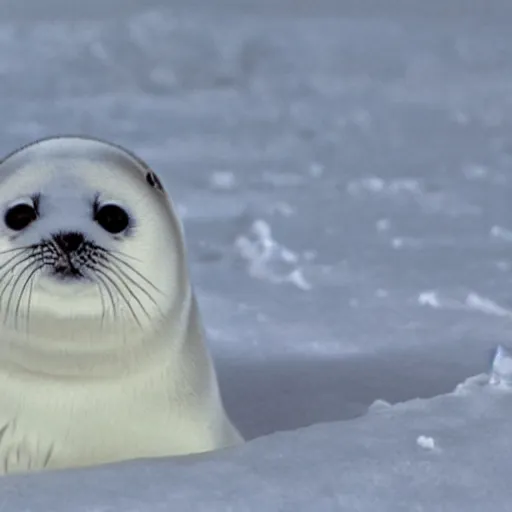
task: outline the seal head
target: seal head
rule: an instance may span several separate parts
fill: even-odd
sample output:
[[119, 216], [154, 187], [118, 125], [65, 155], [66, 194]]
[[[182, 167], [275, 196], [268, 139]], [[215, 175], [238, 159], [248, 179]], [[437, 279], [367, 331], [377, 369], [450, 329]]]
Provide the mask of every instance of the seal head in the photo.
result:
[[[188, 283], [182, 230], [159, 180], [146, 164], [124, 149], [98, 140], [73, 137], [61, 137], [38, 141], [8, 156], [0, 165], [0, 264], [0, 301], [4, 323], [16, 330], [21, 328], [32, 334], [44, 335], [46, 326], [38, 324], [40, 317], [72, 320], [75, 329], [83, 321], [91, 329], [101, 328], [103, 335], [110, 330], [118, 337], [121, 326], [124, 333], [150, 325], [154, 328], [165, 317], [165, 313], [186, 295]], [[55, 329], [51, 328], [51, 337], [56, 342]], [[70, 333], [65, 328], [62, 333], [67, 340]]]

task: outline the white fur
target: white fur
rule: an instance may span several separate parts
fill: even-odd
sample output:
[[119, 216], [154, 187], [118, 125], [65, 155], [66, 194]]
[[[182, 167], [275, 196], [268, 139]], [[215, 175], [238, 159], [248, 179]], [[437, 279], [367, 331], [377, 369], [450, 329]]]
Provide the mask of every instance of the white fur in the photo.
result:
[[[223, 448], [243, 441], [224, 411], [212, 362], [204, 343], [201, 322], [189, 280], [181, 226], [167, 196], [147, 184], [144, 164], [120, 148], [100, 141], [75, 137], [63, 137], [40, 141], [21, 149], [0, 163], [0, 473], [91, 465], [135, 458], [189, 454]], [[43, 272], [34, 279], [29, 312], [29, 293], [21, 293], [21, 285], [8, 284], [3, 267], [11, 256], [10, 249], [36, 243], [59, 230], [80, 231], [104, 248], [129, 255], [129, 261], [144, 278], [158, 286], [158, 292], [135, 274], [130, 275], [151, 294], [153, 301], [136, 286], [129, 286], [138, 299], [125, 292], [130, 306], [114, 290], [116, 309], [94, 283], [56, 280]], [[102, 202], [114, 202], [126, 209], [135, 220], [128, 237], [115, 237], [104, 231], [92, 218], [91, 206], [97, 194]], [[40, 218], [22, 232], [13, 232], [5, 226], [4, 213], [12, 205], [26, 200], [35, 194], [41, 194]], [[8, 275], [15, 278], [22, 272], [17, 268]]]

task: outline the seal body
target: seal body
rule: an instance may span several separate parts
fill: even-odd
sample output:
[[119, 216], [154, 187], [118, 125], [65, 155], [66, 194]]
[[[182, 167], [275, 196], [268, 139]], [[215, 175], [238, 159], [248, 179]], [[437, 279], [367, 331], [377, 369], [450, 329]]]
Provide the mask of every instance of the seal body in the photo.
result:
[[222, 403], [213, 363], [206, 346], [196, 300], [189, 280], [182, 229], [171, 202], [155, 173], [142, 160], [120, 147], [100, 140], [69, 136], [39, 140], [7, 156], [0, 165], [0, 474], [93, 465], [129, 459], [192, 454], [224, 448], [243, 442], [241, 436], [229, 420]]

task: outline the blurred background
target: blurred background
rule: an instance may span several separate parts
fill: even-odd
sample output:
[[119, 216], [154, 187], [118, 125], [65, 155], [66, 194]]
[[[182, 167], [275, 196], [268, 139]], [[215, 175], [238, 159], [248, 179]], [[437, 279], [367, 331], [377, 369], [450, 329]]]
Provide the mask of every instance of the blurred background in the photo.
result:
[[176, 203], [186, 229], [190, 266], [228, 409], [247, 437], [363, 414], [377, 397], [392, 402], [447, 392], [466, 377], [486, 370], [491, 348], [509, 339], [512, 230], [511, 126], [512, 122], [512, 5], [507, 0], [483, 2], [472, 0], [437, 1], [253, 0], [87, 0], [1, 0], [0, 5], [0, 149], [5, 153], [33, 139], [63, 132], [105, 137], [136, 152], [154, 168]]

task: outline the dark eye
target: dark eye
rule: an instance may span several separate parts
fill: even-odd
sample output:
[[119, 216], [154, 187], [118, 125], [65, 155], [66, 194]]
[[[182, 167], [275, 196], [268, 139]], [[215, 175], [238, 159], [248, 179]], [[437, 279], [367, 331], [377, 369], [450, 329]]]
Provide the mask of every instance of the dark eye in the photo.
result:
[[110, 233], [117, 234], [125, 230], [129, 226], [130, 220], [128, 213], [122, 208], [113, 204], [107, 204], [96, 211], [94, 219], [101, 227]]
[[6, 211], [4, 219], [6, 226], [11, 229], [17, 231], [23, 230], [37, 218], [37, 213], [34, 207], [28, 204], [23, 203], [14, 206]]

